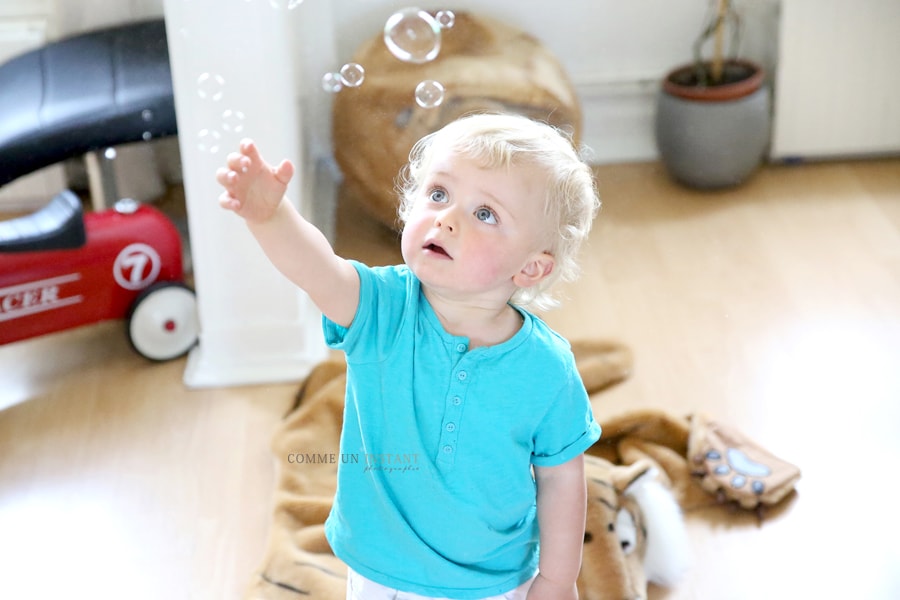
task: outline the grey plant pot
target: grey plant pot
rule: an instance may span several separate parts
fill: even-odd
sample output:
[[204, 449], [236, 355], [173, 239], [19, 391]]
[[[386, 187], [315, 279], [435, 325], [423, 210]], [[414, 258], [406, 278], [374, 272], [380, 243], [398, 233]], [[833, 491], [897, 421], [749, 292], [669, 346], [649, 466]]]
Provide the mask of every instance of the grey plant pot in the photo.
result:
[[701, 99], [680, 97], [671, 92], [672, 85], [663, 86], [658, 94], [655, 121], [655, 137], [661, 160], [672, 177], [690, 187], [705, 189], [725, 188], [740, 184], [757, 169], [766, 155], [769, 143], [771, 123], [770, 96], [768, 87], [759, 76], [759, 83], [753, 91], [735, 99]]

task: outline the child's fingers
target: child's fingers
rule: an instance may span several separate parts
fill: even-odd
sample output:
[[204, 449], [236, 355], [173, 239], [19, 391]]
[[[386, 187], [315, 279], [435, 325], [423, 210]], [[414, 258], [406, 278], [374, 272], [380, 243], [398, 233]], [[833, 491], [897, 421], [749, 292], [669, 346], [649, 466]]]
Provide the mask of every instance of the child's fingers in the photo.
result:
[[228, 186], [234, 183], [236, 177], [236, 173], [232, 170], [224, 167], [219, 167], [216, 172], [216, 180], [220, 185], [224, 186]]
[[223, 192], [219, 197], [218, 200], [220, 207], [224, 209], [233, 211], [237, 211], [241, 208], [241, 204], [239, 200], [227, 192]]
[[288, 159], [284, 159], [275, 170], [275, 176], [281, 183], [287, 185], [293, 176], [294, 170], [293, 164]]
[[264, 162], [262, 157], [258, 149], [253, 140], [249, 138], [245, 138], [240, 143], [240, 152], [253, 162]]
[[232, 170], [236, 172], [247, 172], [250, 165], [250, 159], [242, 154], [234, 152], [229, 154], [226, 158], [226, 165]]

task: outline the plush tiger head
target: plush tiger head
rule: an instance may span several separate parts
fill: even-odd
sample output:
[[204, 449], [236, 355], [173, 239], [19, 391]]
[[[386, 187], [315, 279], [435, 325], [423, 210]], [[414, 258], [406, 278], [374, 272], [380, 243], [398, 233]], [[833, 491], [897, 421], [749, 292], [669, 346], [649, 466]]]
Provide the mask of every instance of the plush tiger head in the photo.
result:
[[588, 503], [582, 567], [578, 582], [579, 594], [583, 600], [641, 600], [647, 598], [647, 587], [650, 582], [665, 586], [673, 584], [687, 567], [688, 551], [687, 536], [680, 510], [670, 491], [659, 483], [649, 461], [640, 461], [628, 466], [618, 466], [594, 456], [585, 456]]

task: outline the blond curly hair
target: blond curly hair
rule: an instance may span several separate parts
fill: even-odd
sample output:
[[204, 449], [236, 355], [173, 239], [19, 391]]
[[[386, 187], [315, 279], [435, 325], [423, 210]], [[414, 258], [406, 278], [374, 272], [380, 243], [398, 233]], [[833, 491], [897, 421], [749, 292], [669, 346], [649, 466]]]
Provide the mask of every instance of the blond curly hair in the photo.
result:
[[514, 304], [544, 309], [552, 308], [559, 303], [549, 291], [558, 281], [573, 281], [580, 273], [577, 261], [578, 250], [589, 234], [593, 220], [601, 205], [592, 169], [580, 156], [568, 134], [547, 124], [518, 115], [489, 113], [465, 116], [422, 138], [412, 148], [407, 165], [401, 170], [397, 182], [400, 204], [398, 214], [401, 223], [405, 223], [435, 154], [435, 148], [446, 149], [478, 162], [486, 169], [525, 165], [546, 171], [548, 178], [544, 209], [551, 246], [547, 251], [555, 258], [555, 267], [551, 274], [536, 286], [518, 289], [509, 301]]

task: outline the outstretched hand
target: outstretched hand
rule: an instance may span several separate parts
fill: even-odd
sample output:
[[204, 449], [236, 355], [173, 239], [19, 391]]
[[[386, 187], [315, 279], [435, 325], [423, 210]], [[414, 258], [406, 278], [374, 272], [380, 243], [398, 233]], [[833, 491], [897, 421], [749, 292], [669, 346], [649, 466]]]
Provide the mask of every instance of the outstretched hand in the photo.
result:
[[234, 212], [249, 222], [265, 222], [273, 216], [282, 200], [294, 172], [294, 165], [286, 159], [274, 167], [265, 161], [253, 141], [245, 138], [240, 144], [239, 151], [229, 154], [226, 158], [226, 166], [218, 169], [216, 173], [216, 181], [226, 189], [219, 197], [219, 203], [221, 207]]

